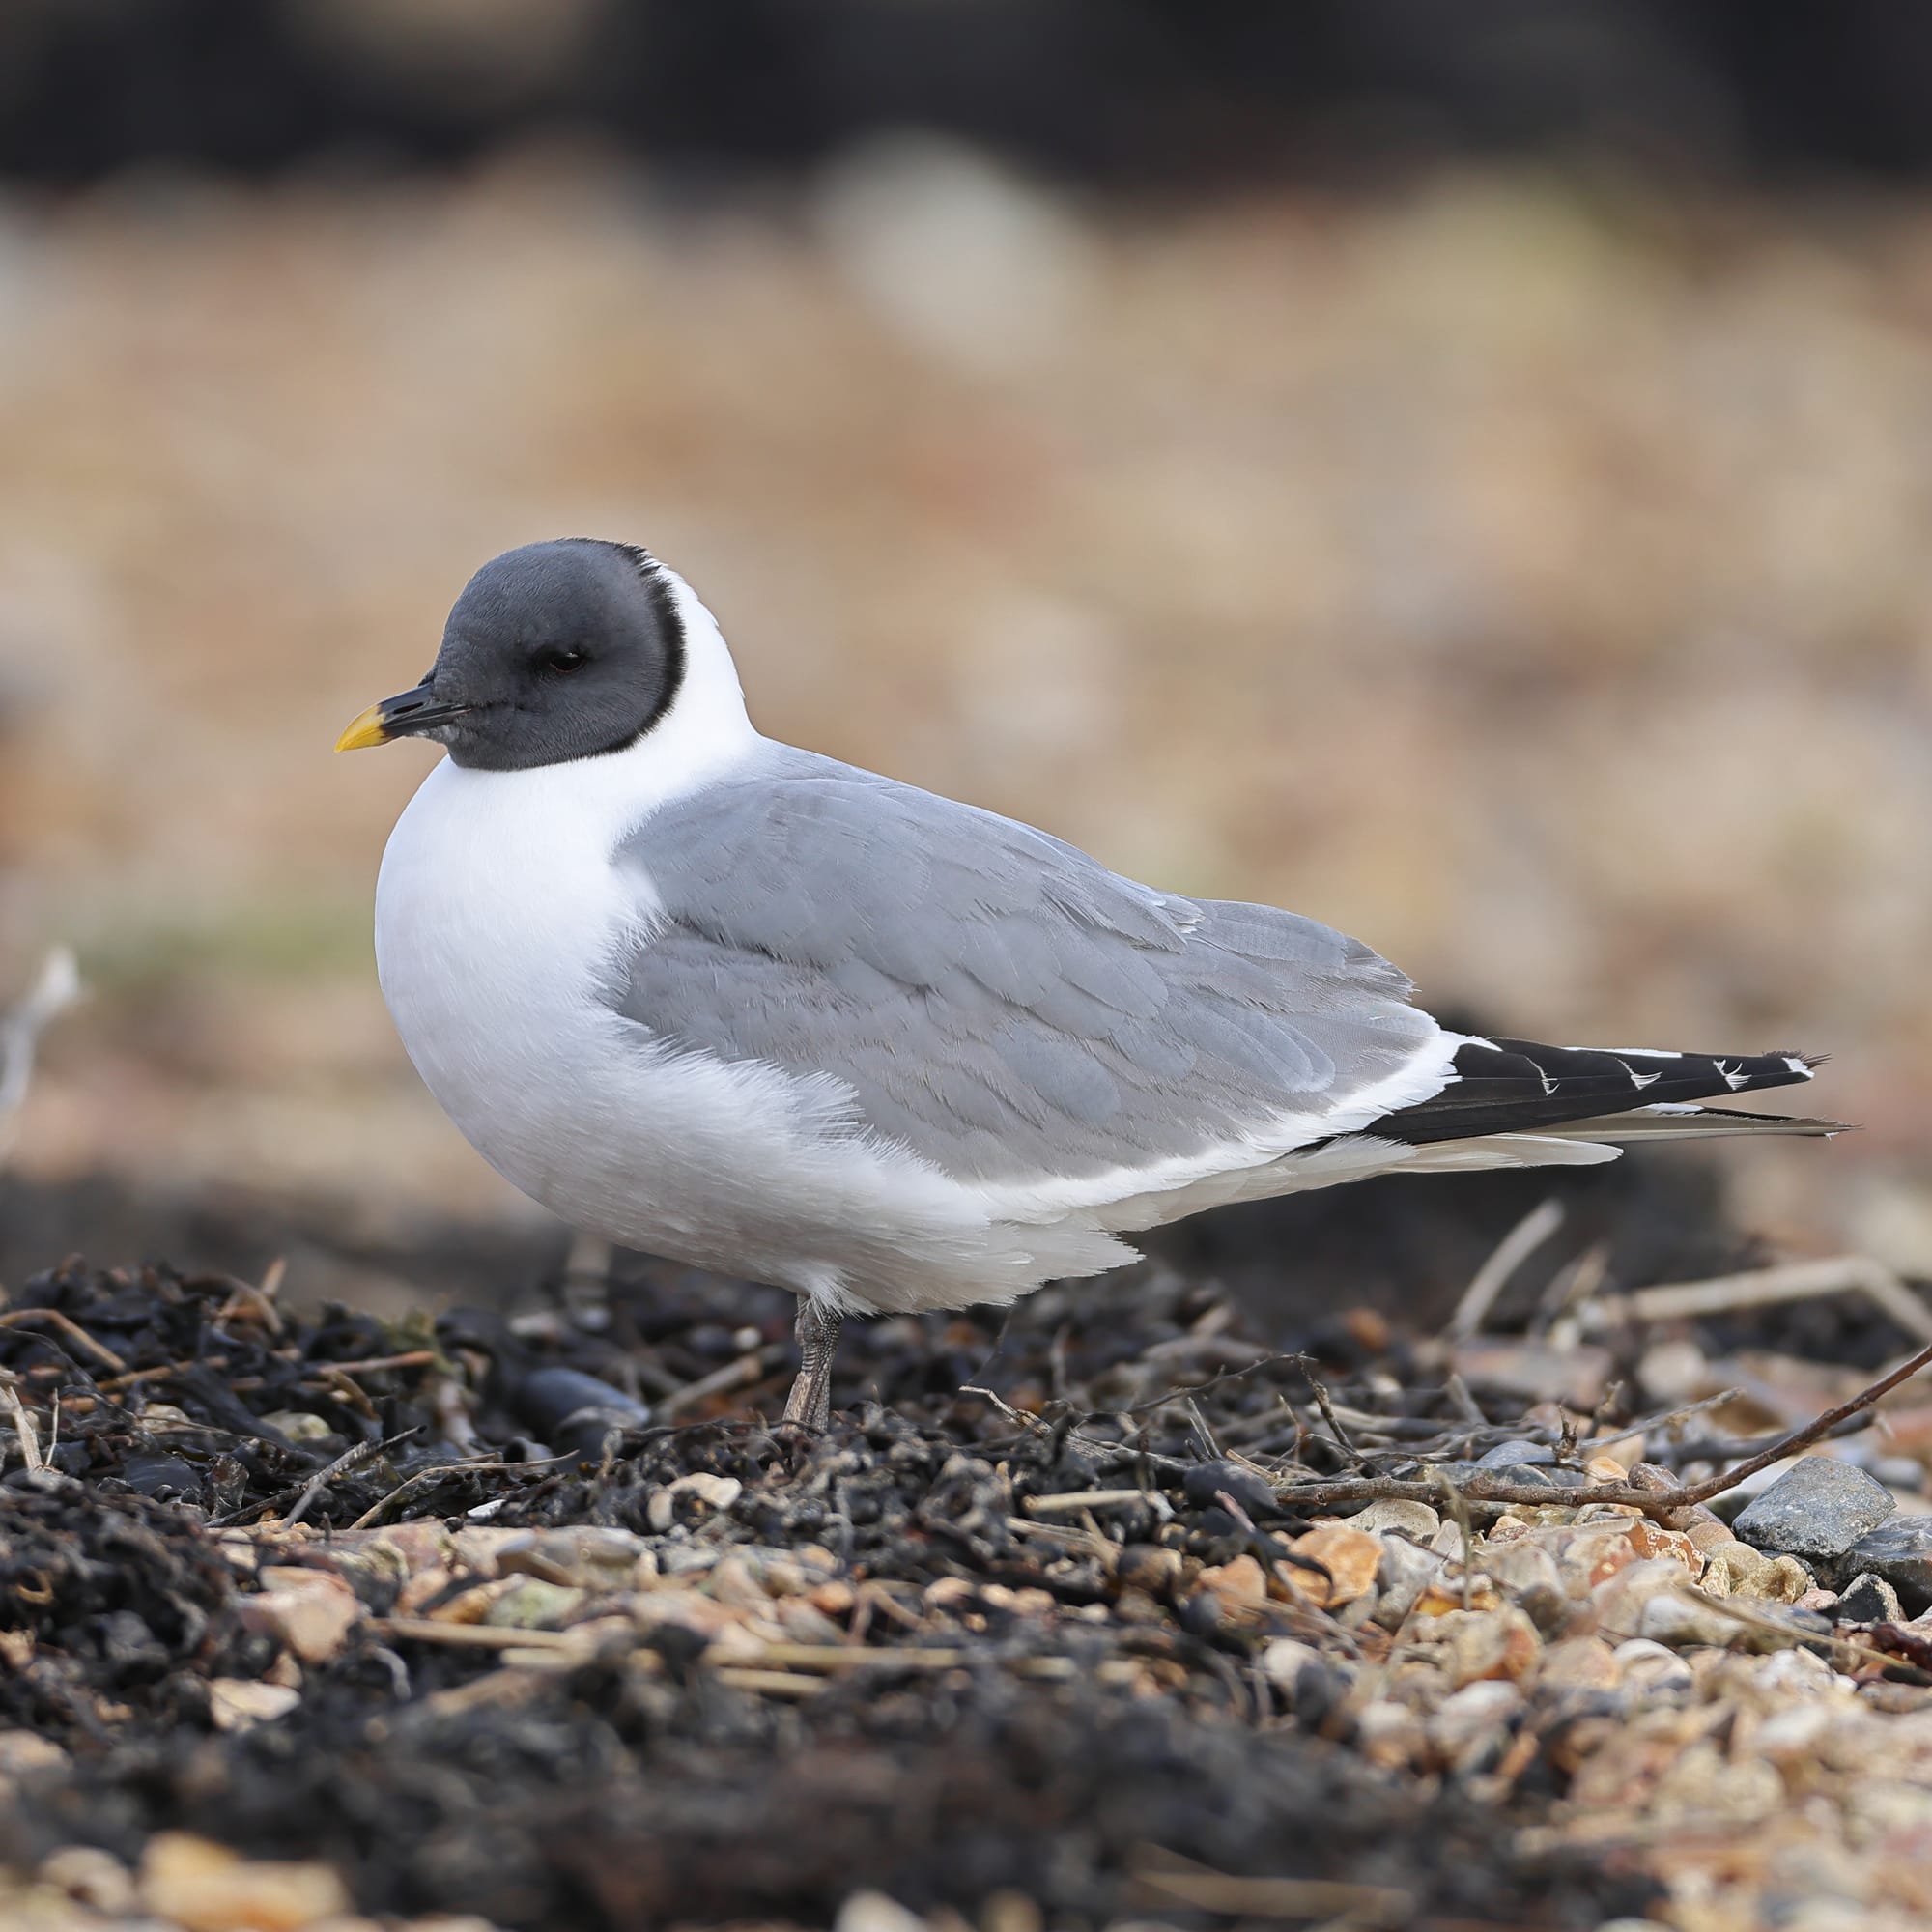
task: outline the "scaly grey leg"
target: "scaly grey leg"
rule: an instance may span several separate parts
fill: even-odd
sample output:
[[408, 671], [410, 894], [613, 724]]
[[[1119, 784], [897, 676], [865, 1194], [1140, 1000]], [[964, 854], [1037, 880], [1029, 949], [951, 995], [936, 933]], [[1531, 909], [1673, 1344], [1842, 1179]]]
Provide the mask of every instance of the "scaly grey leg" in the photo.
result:
[[828, 1426], [831, 1412], [831, 1366], [844, 1317], [822, 1308], [811, 1296], [802, 1296], [795, 1329], [802, 1355], [801, 1368], [787, 1401], [783, 1420], [820, 1431]]

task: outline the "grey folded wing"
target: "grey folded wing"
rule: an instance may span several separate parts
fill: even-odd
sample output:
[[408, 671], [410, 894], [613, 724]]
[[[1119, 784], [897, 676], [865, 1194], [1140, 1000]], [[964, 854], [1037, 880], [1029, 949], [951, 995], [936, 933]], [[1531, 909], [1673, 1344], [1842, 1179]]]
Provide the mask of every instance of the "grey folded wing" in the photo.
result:
[[612, 999], [626, 1018], [681, 1050], [833, 1076], [850, 1088], [859, 1122], [964, 1180], [1017, 1181], [1139, 1167], [1253, 1137], [1294, 1146], [1359, 1122], [1358, 1096], [1446, 1052], [1435, 1022], [1406, 1003], [1407, 980], [1365, 946], [1314, 922], [1269, 907], [1175, 897], [1120, 877], [1072, 846], [1017, 822], [810, 754], [773, 747], [752, 770], [657, 812], [617, 853], [663, 908], [650, 932], [621, 960]]

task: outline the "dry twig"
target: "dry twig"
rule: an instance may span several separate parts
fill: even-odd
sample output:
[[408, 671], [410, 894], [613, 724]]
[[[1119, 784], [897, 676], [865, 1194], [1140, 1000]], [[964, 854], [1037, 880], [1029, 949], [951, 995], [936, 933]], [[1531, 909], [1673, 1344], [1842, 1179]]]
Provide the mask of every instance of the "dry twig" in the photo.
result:
[[562, 1463], [582, 1461], [574, 1452], [564, 1455], [528, 1461], [482, 1461], [442, 1463], [414, 1472], [347, 1526], [351, 1532], [376, 1525], [404, 1499], [434, 1481], [452, 1475], [472, 1475], [541, 1469]]
[[9, 1381], [0, 1382], [0, 1402], [4, 1402], [19, 1442], [25, 1466], [30, 1472], [38, 1472], [45, 1466], [37, 1433], [32, 1420], [13, 1383]]
[[1448, 1341], [1463, 1341], [1478, 1333], [1498, 1294], [1528, 1256], [1560, 1229], [1566, 1214], [1562, 1204], [1551, 1196], [1530, 1211], [1500, 1241], [1469, 1282], [1444, 1333]]
[[678, 1387], [655, 1405], [655, 1417], [667, 1421], [715, 1395], [731, 1392], [755, 1383], [782, 1362], [787, 1351], [782, 1344], [771, 1344], [744, 1354], [708, 1375]]
[[286, 1530], [298, 1524], [321, 1492], [331, 1481], [419, 1434], [422, 1424], [386, 1438], [355, 1445], [312, 1477], [305, 1486], [294, 1507], [280, 1526]]
[[4, 1153], [11, 1123], [24, 1102], [30, 1087], [39, 1037], [51, 1021], [80, 999], [84, 989], [73, 953], [63, 946], [48, 954], [31, 990], [12, 1011], [0, 1017], [0, 1153]]
[[[1928, 1345], [1855, 1396], [1775, 1441], [1758, 1454], [1695, 1484], [1662, 1492], [1643, 1490], [1629, 1484], [1600, 1484], [1568, 1491], [1474, 1475], [1454, 1487], [1465, 1502], [1577, 1508], [1604, 1503], [1634, 1507], [1664, 1523], [1679, 1512], [1706, 1502], [1776, 1463], [1797, 1454], [1932, 1363], [1932, 1345]], [[1323, 1508], [1380, 1500], [1411, 1500], [1434, 1504], [1442, 1500], [1436, 1482], [1378, 1477], [1285, 1484], [1276, 1490], [1277, 1501], [1286, 1507]]]
[[1353, 1926], [1398, 1926], [1412, 1921], [1416, 1901], [1411, 1893], [1395, 1888], [1350, 1882], [1275, 1877], [1245, 1877], [1222, 1873], [1173, 1853], [1149, 1848], [1131, 1873], [1137, 1884], [1194, 1909], [1227, 1917], [1259, 1919], [1324, 1920]]
[[1592, 1320], [1606, 1326], [1625, 1321], [1662, 1321], [1762, 1307], [1801, 1299], [1860, 1292], [1907, 1332], [1932, 1343], [1932, 1312], [1895, 1274], [1874, 1259], [1861, 1256], [1843, 1256], [1825, 1260], [1788, 1264], [1694, 1282], [1662, 1284], [1615, 1295], [1599, 1297], [1589, 1310]]
[[118, 1375], [127, 1373], [127, 1364], [118, 1354], [97, 1340], [62, 1312], [54, 1309], [38, 1307], [14, 1310], [0, 1315], [0, 1328], [28, 1323], [43, 1322], [54, 1328], [74, 1345]]

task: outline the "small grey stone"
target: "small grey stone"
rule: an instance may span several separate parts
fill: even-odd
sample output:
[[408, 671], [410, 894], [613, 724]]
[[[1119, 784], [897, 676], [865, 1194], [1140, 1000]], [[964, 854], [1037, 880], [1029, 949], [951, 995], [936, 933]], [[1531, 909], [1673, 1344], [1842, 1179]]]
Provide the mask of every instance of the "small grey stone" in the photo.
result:
[[1350, 1520], [1350, 1526], [1374, 1533], [1396, 1532], [1425, 1544], [1435, 1536], [1441, 1522], [1436, 1511], [1426, 1504], [1410, 1500], [1386, 1499], [1373, 1502]]
[[1377, 1620], [1386, 1629], [1397, 1629], [1429, 1585], [1444, 1574], [1443, 1558], [1410, 1541], [1402, 1533], [1386, 1533], [1380, 1537], [1383, 1552], [1378, 1571]]
[[1932, 1605], [1932, 1515], [1896, 1516], [1864, 1535], [1846, 1552], [1839, 1566], [1840, 1573], [1855, 1577], [1868, 1572], [1893, 1586], [1906, 1609], [1916, 1615]]
[[1834, 1612], [1839, 1620], [1861, 1623], [1894, 1622], [1901, 1620], [1903, 1612], [1899, 1597], [1891, 1584], [1877, 1575], [1868, 1571], [1858, 1576], [1842, 1592]]
[[1893, 1515], [1896, 1505], [1889, 1491], [1861, 1469], [1830, 1457], [1804, 1457], [1757, 1497], [1737, 1518], [1733, 1527], [1740, 1539], [1759, 1548], [1813, 1558], [1836, 1558]]
[[1873, 1459], [1868, 1465], [1875, 1478], [1893, 1490], [1919, 1491], [1926, 1480], [1926, 1472], [1923, 1464], [1914, 1458], [1901, 1456], [1886, 1456]]
[[1493, 1476], [1520, 1486], [1549, 1489], [1556, 1488], [1552, 1470], [1528, 1463], [1519, 1463], [1492, 1467], [1490, 1473]]
[[1484, 1564], [1492, 1579], [1513, 1602], [1519, 1604], [1545, 1636], [1556, 1634], [1576, 1607], [1567, 1594], [1558, 1566], [1547, 1548], [1529, 1540], [1520, 1540], [1489, 1550]]
[[1480, 1468], [1493, 1468], [1526, 1464], [1548, 1464], [1555, 1462], [1555, 1452], [1551, 1446], [1518, 1440], [1499, 1443], [1489, 1450], [1478, 1460], [1476, 1466]]

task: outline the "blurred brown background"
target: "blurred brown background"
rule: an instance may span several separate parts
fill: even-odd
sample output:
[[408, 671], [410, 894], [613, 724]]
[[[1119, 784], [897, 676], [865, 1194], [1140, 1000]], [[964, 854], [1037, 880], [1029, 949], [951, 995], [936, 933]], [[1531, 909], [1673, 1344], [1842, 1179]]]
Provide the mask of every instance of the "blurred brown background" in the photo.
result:
[[413, 1080], [376, 993], [367, 923], [381, 844], [426, 757], [331, 758], [347, 717], [420, 674], [467, 574], [505, 546], [573, 532], [644, 541], [684, 573], [721, 616], [763, 729], [1045, 824], [1127, 870], [1186, 891], [1278, 899], [1364, 935], [1471, 1019], [1554, 1040], [1832, 1051], [1816, 1105], [1867, 1125], [1854, 1140], [1716, 1155], [1742, 1214], [1796, 1250], [1851, 1242], [1932, 1273], [1932, 17], [1906, 9], [1495, 5], [1456, 19], [1399, 3], [1255, 11], [1100, 5], [509, 6], [480, 0], [136, 5], [16, 7], [0, 32], [0, 1006], [56, 940], [77, 947], [93, 997], [50, 1033], [13, 1149], [0, 1268], [163, 1245], [185, 1210], [399, 1242], [433, 1216], [553, 1236], [465, 1147]]

